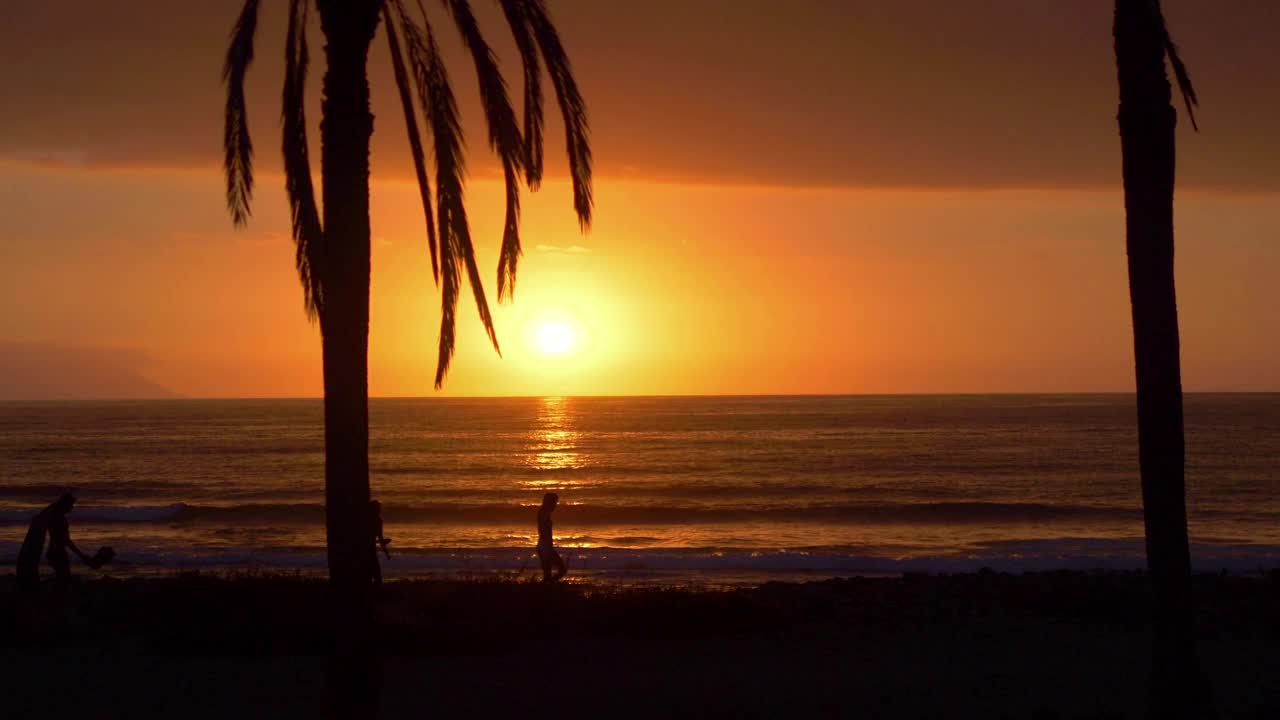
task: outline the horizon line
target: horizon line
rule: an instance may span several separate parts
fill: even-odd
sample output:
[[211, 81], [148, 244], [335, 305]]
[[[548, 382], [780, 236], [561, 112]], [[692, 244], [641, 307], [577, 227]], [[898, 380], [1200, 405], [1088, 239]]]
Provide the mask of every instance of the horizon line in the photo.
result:
[[[651, 399], [708, 398], [808, 398], [831, 397], [1009, 397], [1032, 396], [1135, 396], [1137, 391], [1093, 390], [1071, 390], [1067, 391], [1008, 391], [988, 392], [966, 391], [926, 392], [843, 392], [821, 393], [724, 393], [572, 394], [480, 395], [370, 395], [368, 400], [498, 400], [559, 398], [604, 399], [646, 398]], [[36, 403], [148, 402], [303, 401], [324, 401], [324, 395], [304, 396], [177, 396], [168, 397], [92, 397], [70, 398], [0, 398], [0, 403], [9, 404]], [[1280, 390], [1195, 390], [1183, 391], [1183, 395], [1280, 395]]]

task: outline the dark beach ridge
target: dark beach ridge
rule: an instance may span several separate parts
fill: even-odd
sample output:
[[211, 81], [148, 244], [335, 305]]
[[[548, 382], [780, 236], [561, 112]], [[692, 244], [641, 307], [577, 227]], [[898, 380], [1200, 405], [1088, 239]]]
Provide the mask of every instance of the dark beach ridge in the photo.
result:
[[[1013, 574], [979, 573], [843, 579], [710, 591], [671, 587], [624, 588], [586, 584], [549, 586], [521, 581], [397, 580], [385, 584], [377, 605], [377, 630], [385, 677], [384, 717], [644, 717], [1139, 718], [1142, 714], [1150, 645], [1149, 590], [1145, 574], [1065, 572]], [[325, 710], [323, 685], [327, 585], [319, 578], [296, 575], [187, 573], [145, 578], [82, 580], [71, 587], [59, 605], [26, 607], [10, 576], [0, 578], [0, 690], [10, 717], [322, 717]], [[1196, 575], [1197, 630], [1221, 718], [1280, 718], [1280, 572], [1267, 575]]]

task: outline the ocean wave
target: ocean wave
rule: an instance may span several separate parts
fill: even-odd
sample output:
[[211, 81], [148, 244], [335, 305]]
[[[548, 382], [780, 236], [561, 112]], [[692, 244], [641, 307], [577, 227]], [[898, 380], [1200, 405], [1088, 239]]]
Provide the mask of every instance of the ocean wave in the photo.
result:
[[[76, 507], [70, 516], [75, 521], [106, 523], [137, 523], [160, 522], [179, 518], [188, 508], [183, 502], [164, 505], [142, 506]], [[43, 507], [22, 509], [0, 509], [0, 523], [7, 524], [28, 523]]]
[[[901, 557], [872, 548], [820, 548], [789, 550], [719, 550], [714, 548], [656, 549], [560, 547], [560, 551], [573, 573], [684, 575], [755, 572], [767, 580], [769, 575], [805, 573], [839, 576], [876, 574], [973, 572], [985, 568], [1003, 572], [1139, 570], [1146, 566], [1142, 540], [1066, 538], [1055, 541], [1038, 541], [1025, 547], [999, 546], [976, 552]], [[109, 570], [123, 572], [153, 569], [244, 568], [323, 571], [327, 559], [322, 548], [219, 549], [215, 550], [185, 549], [160, 551], [118, 545], [119, 557]], [[529, 547], [495, 547], [474, 549], [442, 548], [402, 549], [382, 564], [388, 577], [425, 573], [506, 572], [532, 572], [539, 566], [535, 555]], [[1280, 545], [1217, 545], [1198, 543], [1192, 545], [1193, 568], [1201, 572], [1255, 573], [1280, 568]], [[11, 558], [17, 551], [16, 543], [0, 543], [0, 561]]]
[[175, 482], [127, 481], [89, 481], [63, 484], [42, 483], [36, 484], [12, 484], [0, 485], [0, 498], [28, 503], [50, 503], [64, 493], [69, 492], [79, 496], [91, 495], [95, 498], [135, 498], [148, 495], [175, 495], [199, 490], [202, 486]]
[[[927, 503], [821, 503], [788, 506], [564, 504], [557, 511], [557, 520], [567, 525], [611, 525], [615, 524], [660, 525], [769, 521], [878, 524], [893, 523], [948, 524], [1042, 522], [1065, 520], [1141, 520], [1141, 509], [1126, 507], [1007, 502], [935, 502]], [[321, 523], [324, 519], [324, 505], [312, 503], [253, 503], [230, 505], [171, 504], [143, 506], [78, 506], [71, 517], [80, 522], [117, 523], [144, 522], [250, 522]], [[384, 505], [384, 520], [395, 523], [475, 524], [480, 523], [528, 523], [537, 506], [511, 503], [420, 503], [407, 505]], [[0, 509], [0, 523], [27, 522], [38, 508]]]
[[[1140, 507], [1034, 502], [951, 501], [947, 502], [834, 502], [785, 505], [771, 504], [610, 504], [606, 503], [562, 504], [555, 514], [558, 522], [565, 526], [639, 525], [667, 526], [767, 522], [880, 525], [957, 525], [976, 524], [997, 525], [1065, 522], [1140, 523], [1142, 514]], [[78, 505], [71, 515], [74, 522], [102, 523], [295, 524], [323, 524], [324, 506], [318, 503], [282, 503], [262, 502], [206, 505], [177, 502], [151, 505], [95, 506]], [[424, 502], [401, 504], [384, 502], [383, 517], [388, 523], [462, 525], [525, 525], [531, 523], [538, 506], [515, 503]], [[1280, 522], [1280, 512], [1247, 512], [1200, 508], [1195, 511], [1197, 519], [1225, 517], [1233, 521]], [[0, 509], [0, 525], [28, 523], [41, 506]]]
[[5, 484], [0, 486], [0, 497], [31, 502], [45, 501], [50, 502], [69, 490], [69, 486], [48, 484], [16, 485]]

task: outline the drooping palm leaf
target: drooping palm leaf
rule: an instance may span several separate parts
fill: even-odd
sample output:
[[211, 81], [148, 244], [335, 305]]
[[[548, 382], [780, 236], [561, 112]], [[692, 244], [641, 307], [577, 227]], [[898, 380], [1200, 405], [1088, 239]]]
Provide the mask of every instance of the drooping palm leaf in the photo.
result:
[[500, 303], [504, 298], [513, 298], [515, 289], [518, 265], [522, 250], [519, 235], [520, 201], [519, 196], [519, 184], [520, 180], [517, 168], [511, 163], [503, 161], [506, 198], [503, 240], [497, 273], [498, 295]]
[[459, 296], [462, 270], [466, 269], [482, 322], [493, 345], [500, 352], [500, 348], [476, 263], [464, 203], [464, 174], [463, 135], [456, 104], [442, 59], [423, 7], [423, 23], [421, 27], [405, 11], [401, 0], [393, 0], [401, 22], [410, 61], [424, 114], [431, 129], [435, 150], [438, 224], [440, 235], [440, 267], [442, 279], [442, 315], [435, 387], [440, 387], [447, 372], [454, 352], [456, 336], [456, 308]]
[[566, 139], [574, 196], [574, 206], [582, 229], [590, 227], [593, 205], [592, 178], [592, 155], [589, 143], [589, 127], [585, 102], [577, 86], [567, 54], [542, 0], [518, 0], [522, 5], [554, 86], [565, 124]]
[[227, 95], [224, 117], [224, 167], [226, 178], [226, 203], [235, 225], [244, 225], [251, 212], [250, 205], [253, 187], [252, 159], [253, 149], [248, 127], [244, 87], [244, 78], [253, 59], [258, 6], [258, 0], [247, 0], [234, 28], [223, 69], [222, 78], [227, 87]]
[[445, 203], [445, 195], [448, 189], [460, 183], [441, 181], [463, 171], [457, 164], [462, 158], [450, 151], [449, 147], [461, 148], [461, 129], [457, 122], [456, 106], [452, 128], [446, 120], [447, 113], [432, 114], [433, 94], [430, 61], [430, 54], [424, 32], [406, 11], [402, 0], [387, 0], [395, 8], [404, 38], [406, 51], [420, 105], [432, 136], [437, 177], [437, 202], [439, 241], [439, 279], [442, 297], [442, 311], [436, 384], [438, 388], [452, 354], [455, 342], [456, 312], [460, 274], [455, 258], [454, 232]]
[[536, 191], [540, 185], [543, 169], [543, 101], [541, 85], [541, 67], [536, 42], [522, 0], [500, 0], [503, 10], [521, 56], [524, 73], [524, 122], [523, 133], [526, 150], [525, 166], [527, 183], [530, 189]]
[[305, 112], [305, 89], [309, 58], [306, 34], [308, 0], [291, 0], [285, 51], [286, 70], [282, 99], [282, 148], [287, 194], [291, 212], [292, 234], [296, 246], [295, 263], [303, 289], [305, 310], [313, 321], [323, 308], [324, 236], [315, 197], [310, 165]]
[[465, 45], [472, 56], [479, 83], [479, 92], [487, 123], [490, 147], [499, 155], [504, 169], [506, 217], [497, 273], [498, 295], [500, 301], [510, 292], [514, 292], [517, 265], [521, 250], [519, 234], [519, 180], [526, 156], [525, 147], [496, 57], [483, 37], [468, 0], [441, 0], [454, 20]]
[[1161, 16], [1161, 22], [1164, 38], [1166, 53], [1173, 68], [1176, 80], [1182, 95], [1187, 113], [1194, 130], [1198, 132], [1198, 125], [1195, 119], [1193, 107], [1198, 106], [1198, 100], [1187, 70], [1179, 55], [1177, 45], [1173, 42]]
[[438, 286], [440, 280], [436, 226], [432, 205], [430, 185], [426, 170], [424, 151], [413, 103], [410, 81], [406, 70], [389, 3], [383, 2], [383, 13], [390, 54], [392, 59], [393, 72], [401, 101], [410, 146], [426, 222], [433, 276]]
[[478, 24], [468, 0], [440, 0], [453, 18], [466, 47], [472, 56], [478, 79], [480, 96], [488, 127], [490, 147], [505, 161], [510, 161], [519, 169], [523, 169], [523, 146], [519, 128], [508, 96], [506, 83], [499, 70], [497, 58], [483, 37]]
[[1194, 130], [1198, 131], [1198, 125], [1195, 118], [1193, 107], [1198, 106], [1198, 100], [1187, 71], [1178, 54], [1176, 45], [1170, 42], [1167, 47], [1167, 52], [1173, 66], [1175, 74], [1189, 118]]

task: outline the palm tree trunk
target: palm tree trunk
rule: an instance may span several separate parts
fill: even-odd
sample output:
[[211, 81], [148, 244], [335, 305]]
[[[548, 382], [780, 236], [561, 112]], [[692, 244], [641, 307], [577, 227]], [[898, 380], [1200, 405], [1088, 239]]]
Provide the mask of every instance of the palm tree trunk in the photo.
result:
[[1154, 0], [1116, 0], [1114, 32], [1120, 91], [1119, 122], [1122, 148], [1128, 263], [1134, 337], [1141, 483], [1155, 631], [1149, 715], [1160, 718], [1203, 717], [1207, 709], [1207, 687], [1201, 675], [1194, 641], [1185, 499], [1183, 414], [1174, 266], [1173, 199], [1175, 167], [1175, 113], [1165, 66], [1165, 33]]
[[376, 717], [381, 678], [374, 644], [370, 550], [373, 532], [368, 526], [368, 403], [367, 362], [370, 276], [369, 143], [373, 126], [366, 69], [368, 50], [378, 19], [378, 3], [344, 0], [318, 2], [326, 43], [327, 72], [324, 78], [321, 126], [324, 230], [321, 325], [325, 400], [325, 482], [327, 543], [331, 585], [334, 636], [328, 676], [335, 718]]

